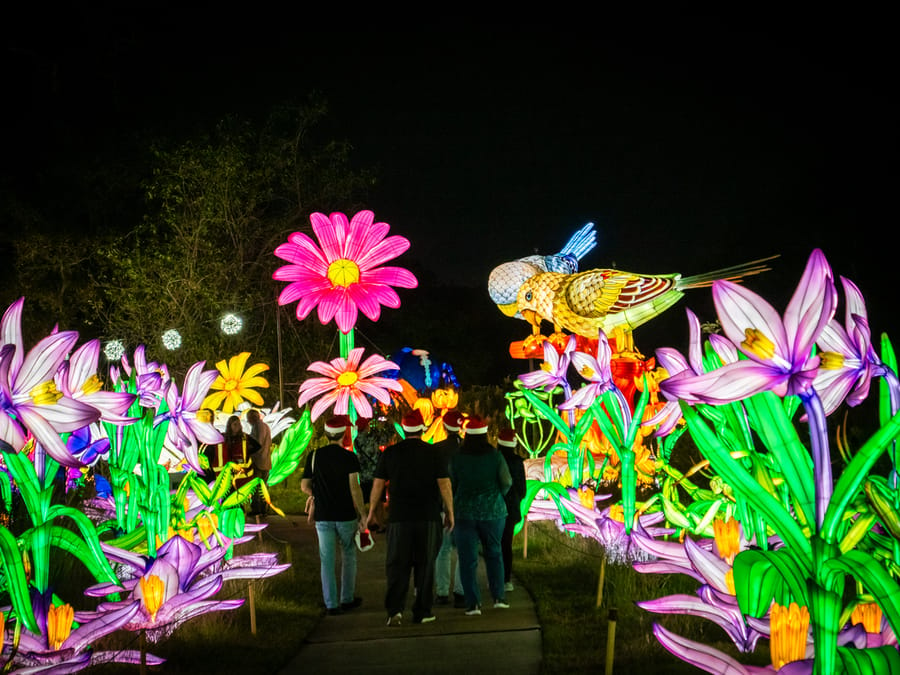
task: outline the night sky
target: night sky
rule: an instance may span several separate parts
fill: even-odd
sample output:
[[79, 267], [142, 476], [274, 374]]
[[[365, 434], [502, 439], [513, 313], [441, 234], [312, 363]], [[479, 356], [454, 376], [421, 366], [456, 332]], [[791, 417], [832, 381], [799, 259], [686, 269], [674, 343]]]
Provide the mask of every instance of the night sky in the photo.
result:
[[[581, 224], [595, 222], [599, 246], [582, 261], [582, 269], [613, 266], [632, 272], [696, 274], [778, 253], [772, 272], [746, 282], [782, 310], [814, 246], [823, 249], [835, 272], [855, 280], [869, 300], [872, 329], [900, 335], [894, 297], [897, 161], [896, 45], [884, 17], [823, 17], [766, 25], [763, 18], [672, 17], [577, 20], [547, 28], [503, 26], [427, 29], [348, 26], [337, 32], [334, 21], [295, 21], [260, 10], [260, 15], [225, 16], [214, 26], [202, 15], [146, 13], [124, 17], [82, 14], [47, 24], [6, 27], [8, 143], [21, 155], [37, 122], [47, 116], [90, 135], [152, 119], [218, 118], [229, 112], [249, 113], [317, 88], [329, 100], [328, 130], [353, 144], [355, 162], [380, 170], [369, 208], [413, 243], [404, 260], [433, 271], [441, 282], [484, 288], [465, 301], [490, 305], [486, 281], [494, 265], [535, 252], [554, 253]], [[659, 345], [686, 346], [687, 328], [682, 307], [692, 307], [706, 320], [714, 319], [708, 291], [699, 290], [634, 335], [647, 356]], [[485, 327], [501, 362], [515, 372], [501, 345], [528, 334], [527, 324], [497, 314], [498, 320]], [[35, 78], [56, 63], [63, 88], [51, 109], [41, 103]], [[41, 161], [53, 162], [53, 148], [42, 148]], [[467, 307], [446, 307], [465, 321]]]

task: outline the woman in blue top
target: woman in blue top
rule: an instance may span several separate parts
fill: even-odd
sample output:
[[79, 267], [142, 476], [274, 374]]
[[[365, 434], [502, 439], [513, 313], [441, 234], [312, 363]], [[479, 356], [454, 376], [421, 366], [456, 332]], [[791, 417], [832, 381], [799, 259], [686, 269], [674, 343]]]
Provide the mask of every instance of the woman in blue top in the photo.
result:
[[469, 419], [465, 432], [465, 439], [450, 463], [450, 474], [456, 518], [455, 535], [462, 583], [466, 599], [466, 616], [481, 615], [480, 589], [477, 582], [478, 548], [480, 542], [484, 556], [489, 585], [495, 608], [507, 608], [504, 587], [504, 569], [501, 548], [501, 540], [507, 514], [504, 497], [512, 482], [507, 464], [501, 454], [486, 440], [487, 424], [475, 415]]

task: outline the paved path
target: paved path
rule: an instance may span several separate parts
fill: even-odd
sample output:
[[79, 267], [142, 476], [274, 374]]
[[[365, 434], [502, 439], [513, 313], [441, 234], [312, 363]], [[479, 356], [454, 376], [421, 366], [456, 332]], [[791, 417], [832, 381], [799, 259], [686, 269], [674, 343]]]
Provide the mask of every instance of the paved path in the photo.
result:
[[[462, 609], [437, 605], [432, 609], [438, 620], [424, 625], [412, 625], [409, 608], [404, 614], [403, 626], [387, 627], [383, 600], [385, 583], [384, 560], [386, 546], [383, 536], [376, 535], [376, 545], [370, 551], [358, 554], [357, 596], [364, 598], [362, 607], [340, 616], [324, 616], [297, 655], [278, 675], [308, 675], [312, 672], [334, 674], [357, 673], [414, 673], [468, 675], [511, 672], [520, 675], [535, 675], [540, 672], [541, 652], [541, 632], [533, 602], [526, 590], [519, 586], [506, 596], [511, 608], [503, 610], [486, 605], [481, 616], [467, 617]], [[268, 517], [269, 533], [277, 539], [308, 542], [312, 547], [317, 545], [314, 526], [306, 523], [306, 516], [290, 516], [286, 518]], [[483, 561], [478, 568], [483, 597], [490, 597]]]

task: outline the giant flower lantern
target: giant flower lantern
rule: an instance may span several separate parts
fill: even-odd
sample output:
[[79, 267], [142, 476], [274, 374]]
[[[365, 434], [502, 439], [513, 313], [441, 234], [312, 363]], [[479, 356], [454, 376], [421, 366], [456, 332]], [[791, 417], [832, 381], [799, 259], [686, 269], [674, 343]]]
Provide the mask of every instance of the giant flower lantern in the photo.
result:
[[407, 250], [410, 244], [406, 238], [396, 235], [388, 236], [389, 224], [375, 221], [373, 211], [361, 210], [350, 219], [339, 211], [331, 214], [314, 213], [309, 217], [318, 243], [304, 233], [295, 232], [275, 250], [275, 255], [289, 263], [276, 270], [273, 279], [289, 282], [277, 300], [281, 306], [297, 301], [296, 317], [303, 321], [315, 307], [322, 325], [335, 319], [340, 335], [340, 363], [315, 362], [309, 369], [324, 374], [326, 378], [314, 378], [301, 389], [300, 405], [315, 396], [328, 392], [313, 408], [314, 419], [332, 403], [337, 403], [336, 412], [343, 410], [355, 418], [358, 405], [361, 413], [371, 409], [365, 398], [366, 393], [383, 402], [387, 384], [367, 380], [371, 375], [389, 368], [397, 369], [396, 365], [382, 359], [373, 364], [371, 357], [364, 362], [360, 371], [355, 370], [363, 353], [354, 349], [353, 331], [360, 311], [373, 322], [379, 319], [382, 305], [393, 308], [399, 307], [400, 299], [393, 287], [414, 288], [418, 283], [414, 275], [406, 269], [382, 265]]
[[290, 282], [281, 292], [278, 301], [282, 306], [299, 300], [295, 315], [302, 321], [317, 306], [319, 321], [326, 325], [334, 318], [341, 333], [348, 334], [356, 324], [359, 309], [373, 322], [379, 319], [381, 305], [398, 308], [401, 300], [392, 287], [413, 288], [418, 285], [415, 276], [406, 269], [395, 267], [379, 267], [384, 263], [400, 255], [409, 248], [409, 240], [400, 236], [386, 236], [389, 230], [388, 223], [374, 223], [374, 212], [362, 210], [349, 219], [342, 213], [333, 213], [329, 216], [314, 212], [310, 218], [319, 246], [308, 235], [298, 232], [289, 235], [288, 242], [276, 248], [274, 255], [290, 263], [276, 270], [273, 279]]

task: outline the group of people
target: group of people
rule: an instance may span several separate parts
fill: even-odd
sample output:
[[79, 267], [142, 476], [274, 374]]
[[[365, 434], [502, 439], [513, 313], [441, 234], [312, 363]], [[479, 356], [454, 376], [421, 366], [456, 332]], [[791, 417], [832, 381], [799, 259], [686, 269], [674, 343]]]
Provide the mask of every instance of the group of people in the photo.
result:
[[[506, 593], [512, 590], [512, 534], [521, 517], [519, 507], [526, 491], [523, 459], [516, 452], [516, 437], [511, 429], [502, 430], [496, 447], [487, 440], [488, 424], [480, 418], [449, 411], [442, 418], [448, 438], [432, 445], [421, 438], [426, 427], [420, 413], [416, 409], [402, 418], [403, 439], [386, 446], [375, 464], [366, 510], [360, 482], [360, 463], [356, 453], [341, 443], [352, 424], [347, 416], [335, 416], [324, 425], [328, 443], [308, 454], [300, 489], [311, 497], [307, 509], [313, 513], [318, 540], [323, 595], [328, 615], [337, 615], [361, 605], [361, 599], [355, 596], [357, 537], [382, 524], [380, 510], [387, 512], [386, 547], [386, 587], [384, 603], [388, 626], [402, 623], [411, 576], [415, 587], [411, 621], [418, 623], [434, 622], [433, 603], [449, 604], [451, 562], [455, 550], [457, 562], [453, 588], [455, 606], [465, 610], [466, 616], [478, 616], [483, 610], [477, 574], [480, 553], [483, 557], [494, 609], [508, 609]], [[341, 549], [341, 587], [337, 590], [335, 551], [339, 540]]]
[[[238, 487], [255, 477], [260, 478], [263, 484], [267, 484], [272, 465], [271, 455], [272, 447], [271, 429], [262, 418], [258, 410], [250, 408], [244, 415], [250, 430], [248, 434], [244, 432], [243, 425], [238, 415], [231, 415], [227, 420], [222, 442], [217, 444], [204, 446], [202, 450], [208, 462], [208, 468], [204, 477], [208, 481], [216, 480], [227, 464], [231, 463], [236, 466], [250, 469], [241, 477], [236, 478], [235, 483]], [[267, 507], [261, 488], [253, 493], [249, 516], [266, 515]], [[203, 420], [212, 423], [215, 414], [211, 410], [203, 409]]]

